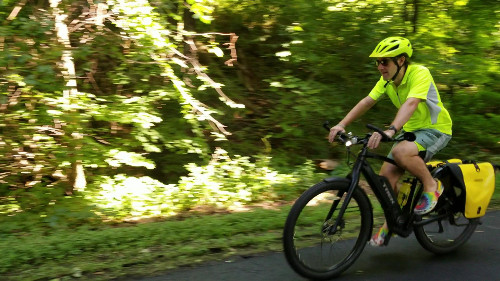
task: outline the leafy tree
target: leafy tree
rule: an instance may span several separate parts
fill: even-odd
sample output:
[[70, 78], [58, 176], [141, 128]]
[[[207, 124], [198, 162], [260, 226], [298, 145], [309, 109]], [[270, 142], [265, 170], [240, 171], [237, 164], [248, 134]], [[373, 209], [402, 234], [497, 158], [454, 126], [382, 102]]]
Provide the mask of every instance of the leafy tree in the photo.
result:
[[[499, 145], [498, 88], [498, 14], [489, 1], [414, 0], [312, 1], [257, 0], [107, 1], [10, 1], [0, 2], [0, 196], [2, 213], [26, 211], [42, 212], [53, 220], [56, 210], [74, 210], [74, 199], [86, 198], [122, 218], [131, 213], [148, 215], [186, 210], [200, 204], [227, 206], [227, 202], [246, 204], [267, 198], [279, 200], [299, 191], [313, 178], [311, 160], [343, 157], [337, 149], [328, 147], [321, 125], [324, 120], [336, 121], [369, 92], [379, 75], [368, 55], [381, 39], [390, 35], [407, 36], [415, 47], [414, 63], [421, 63], [429, 67], [455, 123], [453, 141], [439, 156], [498, 160]], [[350, 129], [363, 133], [365, 124], [388, 125], [396, 111], [389, 102], [382, 102]], [[107, 207], [115, 198], [109, 195], [121, 192], [119, 205]], [[273, 175], [278, 181], [266, 182], [263, 178]], [[88, 203], [94, 213], [105, 212]], [[73, 194], [70, 200], [62, 200], [62, 194]]]
[[[198, 159], [207, 159], [208, 148], [204, 142], [202, 121], [207, 120], [214, 125], [214, 130], [229, 134], [222, 123], [213, 117], [213, 111], [198, 100], [187, 86], [189, 75], [178, 75], [192, 70], [202, 87], [215, 89], [223, 96], [225, 103], [236, 107], [241, 106], [230, 100], [210, 78], [191, 51], [185, 52], [182, 42], [206, 35], [184, 30], [181, 16], [187, 4], [192, 14], [209, 23], [211, 9], [208, 2], [194, 1], [156, 8], [148, 1], [113, 1], [94, 3], [90, 1], [52, 1], [35, 4], [27, 1], [2, 3], [2, 15], [8, 15], [2, 26], [0, 37], [2, 53], [2, 80], [0, 85], [3, 96], [1, 123], [3, 132], [0, 147], [3, 153], [2, 170], [3, 183], [2, 194], [18, 203], [9, 205], [13, 209], [28, 210], [32, 207], [23, 206], [25, 192], [37, 186], [64, 189], [66, 194], [72, 194], [74, 188], [83, 192], [88, 180], [92, 188], [99, 188], [100, 177], [118, 175], [124, 172], [130, 176], [138, 176], [155, 167], [154, 163], [146, 157], [148, 153], [174, 150], [193, 153]], [[212, 40], [216, 36], [230, 38], [231, 34], [209, 34], [208, 51], [221, 56], [221, 51]], [[172, 116], [179, 119], [168, 126], [156, 130], [155, 125]], [[169, 9], [163, 18], [156, 10]], [[44, 205], [58, 198], [45, 199]]]
[[[238, 53], [244, 57], [239, 60], [241, 72], [253, 73], [254, 86], [260, 87], [244, 100], [245, 104], [263, 104], [256, 111], [249, 105], [244, 113], [240, 113], [245, 124], [242, 139], [252, 139], [257, 143], [263, 135], [278, 155], [289, 152], [290, 157], [283, 163], [290, 163], [302, 156], [312, 158], [327, 155], [323, 131], [319, 126], [324, 119], [338, 120], [360, 99], [368, 93], [378, 78], [378, 74], [368, 56], [377, 42], [390, 35], [400, 35], [408, 37], [413, 43], [415, 50], [412, 61], [429, 67], [439, 87], [445, 105], [450, 108], [455, 123], [452, 143], [441, 153], [442, 157], [469, 157], [476, 154], [477, 149], [469, 149], [470, 135], [482, 132], [476, 139], [489, 153], [498, 151], [498, 134], [485, 132], [498, 132], [497, 116], [487, 104], [494, 105], [497, 98], [492, 96], [496, 88], [494, 81], [497, 77], [498, 61], [493, 58], [498, 55], [497, 29], [498, 15], [487, 1], [378, 1], [253, 1], [221, 0], [214, 14], [214, 25], [224, 30], [235, 30], [240, 36]], [[395, 113], [391, 104], [381, 102], [351, 129], [356, 131], [363, 130], [362, 124], [375, 123], [380, 126], [390, 122]], [[257, 131], [259, 138], [254, 137], [256, 127], [264, 131]], [[306, 96], [303, 89], [310, 89]]]

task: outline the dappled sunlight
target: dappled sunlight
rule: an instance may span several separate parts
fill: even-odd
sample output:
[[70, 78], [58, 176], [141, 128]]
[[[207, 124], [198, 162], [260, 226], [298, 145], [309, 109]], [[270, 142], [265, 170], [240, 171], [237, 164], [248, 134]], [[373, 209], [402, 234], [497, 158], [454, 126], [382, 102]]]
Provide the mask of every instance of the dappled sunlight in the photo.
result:
[[90, 200], [96, 203], [99, 208], [109, 212], [107, 216], [111, 218], [127, 219], [141, 217], [170, 216], [177, 214], [178, 208], [175, 207], [172, 201], [172, 197], [179, 191], [175, 185], [166, 185], [149, 177], [130, 177], [122, 174], [114, 177], [103, 177], [99, 186], [99, 190], [85, 192], [85, 197]]
[[[304, 191], [324, 178], [349, 174], [343, 147], [328, 144], [322, 122], [336, 122], [360, 99], [367, 96], [380, 75], [368, 55], [381, 39], [391, 35], [408, 37], [416, 48], [412, 63], [425, 65], [432, 73], [440, 95], [453, 120], [453, 139], [439, 155], [440, 159], [460, 158], [500, 162], [499, 115], [498, 12], [482, 0], [423, 0], [419, 1], [347, 0], [249, 0], [187, 0], [183, 1], [117, 0], [93, 1], [2, 1], [0, 47], [0, 235], [7, 251], [0, 259], [0, 276], [9, 278], [49, 280], [74, 278], [112, 280], [145, 268], [165, 269], [179, 261], [193, 263], [210, 256], [224, 257], [254, 250], [281, 251], [282, 226], [293, 203]], [[396, 113], [380, 102], [357, 123], [349, 124], [349, 131], [362, 131], [366, 122], [384, 127]], [[323, 207], [328, 209], [336, 194], [315, 197], [308, 206], [311, 212], [304, 222], [314, 232], [324, 221]], [[376, 219], [383, 220], [381, 206], [375, 203]], [[367, 182], [361, 181], [360, 186], [369, 194]]]
[[321, 204], [322, 203], [326, 203], [330, 204], [335, 200], [341, 199], [334, 193], [329, 193], [325, 192], [323, 193], [322, 193], [310, 200], [307, 204], [307, 206], [317, 206]]
[[106, 159], [106, 161], [110, 166], [115, 167], [119, 167], [123, 165], [127, 165], [137, 167], [145, 167], [148, 169], [154, 169], [155, 167], [154, 162], [141, 155], [137, 153], [129, 152], [125, 151], [121, 151], [117, 149], [109, 150], [109, 158]]
[[6, 215], [11, 216], [16, 214], [17, 213], [22, 212], [22, 209], [19, 203], [18, 204], [14, 198], [10, 198], [9, 201], [0, 205], [0, 215]]
[[[368, 93], [379, 75], [367, 55], [379, 39], [389, 34], [406, 35], [415, 43], [415, 62], [428, 66], [434, 74], [443, 101], [453, 114], [454, 128], [452, 142], [443, 153], [497, 159], [499, 140], [495, 130], [499, 123], [498, 112], [497, 61], [498, 14], [480, 1], [413, 1], [349, 0], [297, 1], [290, 5], [283, 1], [257, 1], [196, 0], [180, 2], [137, 0], [83, 1], [80, 6], [68, 5], [68, 1], [52, 0], [35, 4], [31, 1], [4, 1], [5, 19], [0, 37], [0, 147], [2, 158], [0, 162], [0, 214], [5, 215], [33, 213], [50, 225], [61, 225], [62, 217], [72, 220], [75, 210], [65, 212], [64, 199], [86, 197], [75, 207], [88, 207], [105, 221], [146, 217], [163, 217], [199, 209], [246, 211], [256, 206], [271, 206], [292, 200], [323, 176], [312, 163], [325, 158], [336, 158], [331, 164], [323, 160], [319, 166], [331, 172], [342, 155], [327, 143], [320, 124], [325, 120], [334, 120], [345, 113], [351, 104]], [[393, 113], [379, 103], [374, 109], [380, 121]], [[81, 215], [73, 224], [83, 224], [94, 219]], [[312, 201], [313, 206], [332, 199], [326, 197]]]
[[[310, 163], [306, 163], [291, 174], [281, 173], [269, 167], [269, 158], [263, 157], [255, 163], [249, 161], [249, 157], [235, 156], [230, 157], [224, 149], [216, 148], [211, 160], [207, 165], [198, 165], [191, 163], [186, 166], [189, 172], [187, 176], [182, 177], [178, 184], [164, 184], [159, 181], [149, 177], [134, 177], [121, 174], [112, 177], [104, 176], [94, 182], [93, 187], [85, 191], [85, 198], [97, 204], [100, 216], [116, 219], [136, 219], [147, 217], [169, 217], [184, 211], [209, 209], [239, 212], [251, 210], [257, 206], [265, 206], [272, 208], [273, 204], [264, 202], [283, 199], [286, 193], [297, 196], [296, 185], [305, 187], [313, 183], [318, 178], [313, 174], [314, 166]], [[116, 150], [113, 154], [113, 161], [108, 160], [110, 164], [119, 166], [126, 163], [131, 166], [148, 164], [143, 162], [145, 159], [136, 155]]]

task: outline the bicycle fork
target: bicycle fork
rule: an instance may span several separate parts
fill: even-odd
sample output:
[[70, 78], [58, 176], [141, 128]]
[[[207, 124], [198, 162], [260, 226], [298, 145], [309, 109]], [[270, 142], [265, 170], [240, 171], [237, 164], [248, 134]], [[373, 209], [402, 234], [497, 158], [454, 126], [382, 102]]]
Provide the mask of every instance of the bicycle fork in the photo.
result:
[[[351, 179], [347, 192], [346, 197], [341, 207], [333, 225], [328, 231], [328, 235], [332, 235], [336, 233], [338, 229], [342, 224], [344, 214], [352, 198], [354, 191], [358, 184], [360, 175], [361, 165], [362, 161], [358, 160], [354, 165], [352, 172], [350, 177]], [[346, 192], [346, 191], [340, 189], [337, 195], [338, 198], [334, 200], [325, 220], [325, 222], [331, 219], [340, 202], [340, 198], [342, 198]]]

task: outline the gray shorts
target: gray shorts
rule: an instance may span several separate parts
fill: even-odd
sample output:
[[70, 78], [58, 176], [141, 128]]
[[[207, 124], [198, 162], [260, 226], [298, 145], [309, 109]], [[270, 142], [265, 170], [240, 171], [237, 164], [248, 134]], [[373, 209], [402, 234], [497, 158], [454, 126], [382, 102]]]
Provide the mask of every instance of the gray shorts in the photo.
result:
[[[451, 139], [452, 135], [445, 134], [437, 130], [433, 129], [421, 129], [411, 132], [415, 134], [416, 138], [414, 142], [418, 148], [419, 154], [425, 162], [428, 162], [434, 155], [445, 147]], [[393, 159], [391, 151], [387, 157]], [[396, 142], [391, 149], [391, 150], [400, 142]], [[401, 131], [400, 136], [405, 132]]]

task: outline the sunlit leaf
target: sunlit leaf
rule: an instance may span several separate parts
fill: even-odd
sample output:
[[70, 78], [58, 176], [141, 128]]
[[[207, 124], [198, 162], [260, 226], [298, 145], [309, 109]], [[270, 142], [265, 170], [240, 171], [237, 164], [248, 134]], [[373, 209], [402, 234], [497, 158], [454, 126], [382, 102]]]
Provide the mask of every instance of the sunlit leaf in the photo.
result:
[[278, 52], [277, 51], [276, 56], [281, 57], [287, 57], [291, 55], [291, 52], [289, 51], [280, 51], [282, 52]]
[[218, 47], [212, 47], [214, 48], [210, 48], [209, 51], [211, 53], [213, 53], [219, 57], [223, 57], [224, 55], [223, 51]]

